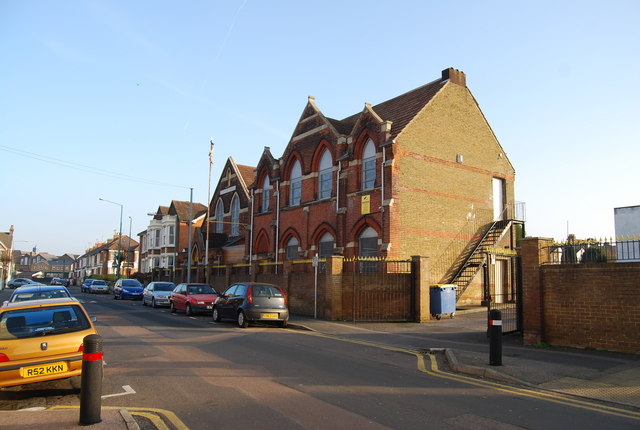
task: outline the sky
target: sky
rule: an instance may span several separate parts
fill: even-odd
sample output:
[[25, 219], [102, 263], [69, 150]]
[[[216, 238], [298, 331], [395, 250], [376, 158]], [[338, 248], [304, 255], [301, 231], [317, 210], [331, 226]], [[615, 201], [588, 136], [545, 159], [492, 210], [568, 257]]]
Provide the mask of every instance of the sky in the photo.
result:
[[188, 201], [193, 187], [193, 201], [207, 204], [210, 137], [215, 143], [211, 186], [214, 190], [228, 156], [243, 165], [255, 166], [266, 145], [277, 159], [282, 155], [310, 95], [327, 117], [341, 119], [361, 111], [367, 102], [374, 105], [440, 78], [442, 69], [452, 67], [466, 72], [467, 84], [516, 171], [516, 200], [526, 203], [526, 235], [565, 239], [568, 232], [585, 239], [615, 236], [613, 212], [616, 207], [640, 205], [640, 114], [640, 3], [636, 1], [406, 1], [361, 0], [309, 2], [281, 0], [176, 1], [0, 0], [0, 166], [3, 186], [0, 201], [0, 232], [14, 226], [14, 250], [80, 254], [120, 230], [120, 204], [123, 212], [122, 233], [135, 237], [148, 226], [150, 213], [174, 200]]

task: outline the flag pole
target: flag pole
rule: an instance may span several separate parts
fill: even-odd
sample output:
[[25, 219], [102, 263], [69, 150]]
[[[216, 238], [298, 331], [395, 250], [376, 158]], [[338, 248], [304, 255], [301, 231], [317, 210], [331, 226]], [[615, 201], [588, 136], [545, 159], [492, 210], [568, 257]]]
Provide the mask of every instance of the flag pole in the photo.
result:
[[210, 221], [210, 210], [211, 200], [210, 202], [211, 174], [213, 161], [214, 143], [213, 136], [210, 139], [209, 164], [208, 186], [207, 205], [207, 219], [206, 217], [207, 225], [206, 231], [205, 258], [205, 272], [207, 275], [207, 283], [208, 281], [208, 275], [209, 271], [207, 265], [208, 267], [209, 245]]

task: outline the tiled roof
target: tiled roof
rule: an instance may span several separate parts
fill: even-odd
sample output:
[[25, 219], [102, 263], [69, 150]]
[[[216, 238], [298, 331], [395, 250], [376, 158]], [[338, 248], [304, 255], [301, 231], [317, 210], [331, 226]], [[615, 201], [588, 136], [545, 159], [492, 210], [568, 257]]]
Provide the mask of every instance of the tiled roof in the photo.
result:
[[249, 187], [253, 184], [254, 180], [254, 173], [255, 167], [242, 165], [237, 165], [237, 168], [239, 173], [244, 181], [246, 186]]
[[[439, 79], [430, 83], [372, 107], [372, 110], [385, 121], [392, 121], [391, 134], [391, 138], [396, 137], [406, 126], [424, 107], [437, 93], [446, 83], [447, 81]], [[340, 121], [345, 127], [356, 122], [361, 113], [357, 113]]]
[[[189, 207], [190, 203], [187, 201], [176, 201], [172, 201], [172, 205], [175, 209], [177, 217], [180, 222], [188, 222], [189, 218]], [[207, 207], [202, 204], [193, 202], [192, 207], [192, 215], [194, 219], [201, 215], [207, 211]]]

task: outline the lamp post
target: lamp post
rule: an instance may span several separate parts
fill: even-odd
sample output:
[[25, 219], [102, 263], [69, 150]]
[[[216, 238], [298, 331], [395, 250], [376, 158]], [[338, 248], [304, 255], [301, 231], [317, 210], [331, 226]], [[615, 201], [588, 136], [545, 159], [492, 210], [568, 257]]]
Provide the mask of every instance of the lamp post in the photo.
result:
[[123, 205], [119, 203], [108, 200], [101, 197], [100, 196], [99, 200], [114, 204], [120, 206], [120, 222], [119, 233], [118, 248], [117, 257], [116, 274], [116, 278], [119, 279], [120, 277], [121, 250], [121, 241], [122, 227]]
[[[130, 225], [129, 226], [128, 246], [127, 251], [126, 258], [128, 261], [130, 256], [129, 254], [131, 251], [131, 243], [132, 223], [132, 218], [133, 217], [129, 216]], [[128, 268], [129, 268], [128, 272], [127, 277], [131, 277], [131, 269], [133, 268], [133, 264], [134, 258], [132, 258], [130, 263], [129, 261], [128, 264]]]

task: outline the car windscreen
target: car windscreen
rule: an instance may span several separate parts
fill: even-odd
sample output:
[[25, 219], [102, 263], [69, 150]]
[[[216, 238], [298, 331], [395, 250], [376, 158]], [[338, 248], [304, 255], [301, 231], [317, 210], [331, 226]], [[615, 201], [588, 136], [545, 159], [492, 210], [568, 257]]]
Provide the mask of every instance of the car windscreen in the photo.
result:
[[170, 283], [156, 283], [154, 286], [154, 291], [167, 291], [169, 292], [174, 290], [175, 286], [174, 284]]
[[93, 286], [100, 285], [107, 285], [105, 281], [101, 280], [97, 280], [93, 281], [91, 285]]
[[122, 282], [122, 286], [125, 287], [140, 287], [142, 286], [140, 282], [136, 280], [130, 279], [132, 280], [123, 280]]
[[91, 326], [82, 309], [77, 305], [58, 305], [39, 308], [9, 310], [0, 314], [0, 340], [10, 340], [72, 332], [85, 330], [90, 328]]
[[192, 285], [187, 288], [188, 294], [216, 294], [216, 291], [209, 285]]

